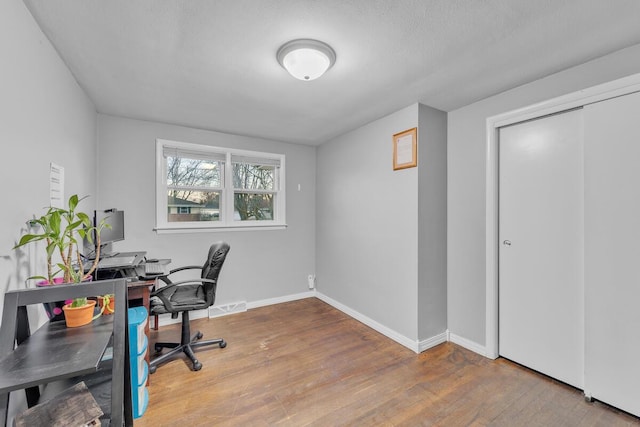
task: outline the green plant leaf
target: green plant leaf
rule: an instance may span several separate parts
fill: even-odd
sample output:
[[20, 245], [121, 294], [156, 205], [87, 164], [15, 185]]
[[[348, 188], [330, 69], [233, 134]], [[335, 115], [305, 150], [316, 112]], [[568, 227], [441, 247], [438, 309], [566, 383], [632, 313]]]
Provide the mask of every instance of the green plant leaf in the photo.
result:
[[48, 258], [51, 258], [53, 255], [57, 246], [55, 242], [51, 242], [48, 246], [47, 244], [46, 250]]
[[87, 214], [83, 212], [78, 212], [76, 215], [85, 226], [91, 226], [91, 220]]
[[44, 235], [27, 234], [22, 236], [19, 242], [13, 249], [15, 249], [26, 244], [30, 242], [42, 240], [47, 237]]
[[69, 207], [69, 211], [71, 211], [75, 210], [75, 209], [78, 204], [79, 200], [77, 194], [73, 194], [69, 199], [68, 205]]
[[59, 235], [61, 230], [60, 228], [61, 220], [60, 212], [58, 211], [53, 211], [49, 216], [49, 227], [51, 231], [54, 235]]
[[75, 298], [72, 302], [71, 307], [81, 307], [87, 305], [87, 298], [85, 297], [81, 298]]

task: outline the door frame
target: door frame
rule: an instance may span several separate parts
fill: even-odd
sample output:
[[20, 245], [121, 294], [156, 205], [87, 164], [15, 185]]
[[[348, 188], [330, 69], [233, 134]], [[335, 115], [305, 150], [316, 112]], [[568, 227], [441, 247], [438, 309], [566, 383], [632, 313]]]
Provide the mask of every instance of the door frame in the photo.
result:
[[499, 188], [498, 129], [501, 127], [573, 109], [604, 100], [640, 91], [640, 74], [636, 74], [522, 108], [487, 118], [486, 123], [486, 142], [485, 151], [486, 177], [486, 185], [485, 266], [486, 303], [485, 310], [485, 356], [495, 360], [499, 355], [499, 348], [498, 335], [499, 330], [498, 313], [498, 294], [499, 290], [498, 273], [498, 255], [499, 221], [498, 214]]

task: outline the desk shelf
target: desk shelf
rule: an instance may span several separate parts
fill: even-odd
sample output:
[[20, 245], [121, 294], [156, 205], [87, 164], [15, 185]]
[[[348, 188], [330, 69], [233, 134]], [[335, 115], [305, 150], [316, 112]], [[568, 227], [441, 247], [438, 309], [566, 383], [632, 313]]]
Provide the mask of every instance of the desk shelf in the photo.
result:
[[[9, 392], [25, 389], [29, 406], [37, 404], [40, 399], [39, 385], [47, 385], [46, 389], [61, 388], [59, 382], [65, 386], [84, 380], [91, 389], [92, 384], [111, 390], [107, 394], [111, 402], [103, 406], [111, 419], [103, 421], [103, 425], [129, 426], [133, 424], [131, 406], [130, 374], [128, 348], [126, 280], [121, 279], [70, 285], [60, 285], [44, 288], [10, 291], [5, 294], [2, 322], [0, 329], [0, 426], [7, 423]], [[111, 316], [102, 316], [88, 325], [76, 328], [67, 328], [64, 321], [46, 323], [31, 336], [26, 308], [30, 305], [85, 296], [94, 296], [114, 293], [116, 302], [116, 312]], [[104, 391], [92, 392], [96, 400], [100, 401], [100, 395], [105, 395]], [[113, 348], [113, 358], [104, 357], [108, 348]]]
[[113, 321], [107, 316], [102, 316], [91, 323], [90, 327], [67, 328], [64, 321], [53, 322], [45, 324], [13, 351], [0, 361], [0, 393], [17, 390], [74, 376], [84, 375], [96, 372], [98, 368], [109, 343], [113, 330]]

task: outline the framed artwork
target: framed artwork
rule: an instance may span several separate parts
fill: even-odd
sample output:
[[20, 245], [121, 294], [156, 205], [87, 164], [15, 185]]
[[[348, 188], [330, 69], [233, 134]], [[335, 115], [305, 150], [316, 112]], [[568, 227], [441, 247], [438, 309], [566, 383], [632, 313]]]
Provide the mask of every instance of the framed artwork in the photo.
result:
[[393, 135], [393, 169], [398, 170], [417, 166], [417, 128], [413, 128]]

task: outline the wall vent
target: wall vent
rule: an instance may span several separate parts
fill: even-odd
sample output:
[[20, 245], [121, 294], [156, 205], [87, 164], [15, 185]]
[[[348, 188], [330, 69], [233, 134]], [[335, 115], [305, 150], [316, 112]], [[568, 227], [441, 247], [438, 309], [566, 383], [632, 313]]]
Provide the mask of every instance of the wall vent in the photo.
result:
[[245, 300], [240, 302], [230, 303], [222, 305], [216, 305], [209, 307], [208, 312], [209, 318], [213, 318], [235, 313], [243, 312], [247, 311], [247, 305]]

